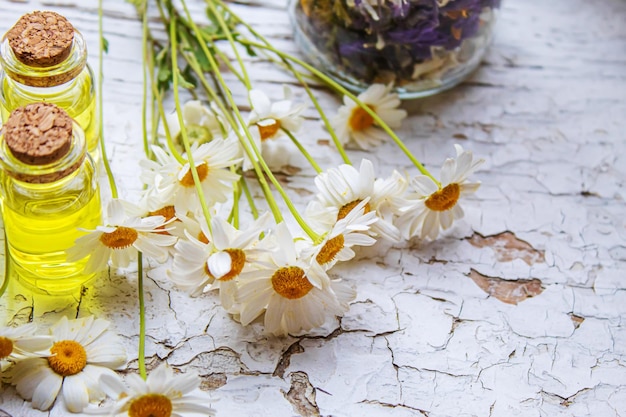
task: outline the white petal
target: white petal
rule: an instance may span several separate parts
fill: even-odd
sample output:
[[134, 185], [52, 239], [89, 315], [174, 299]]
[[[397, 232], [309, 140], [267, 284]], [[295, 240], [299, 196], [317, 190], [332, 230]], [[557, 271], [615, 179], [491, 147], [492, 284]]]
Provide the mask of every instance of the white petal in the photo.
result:
[[109, 221], [109, 225], [117, 226], [123, 224], [126, 217], [124, 207], [122, 203], [119, 199], [114, 199], [107, 205], [107, 213]]
[[77, 413], [83, 410], [89, 402], [89, 396], [87, 388], [80, 373], [70, 376], [64, 378], [62, 392], [64, 401], [69, 411]]
[[107, 373], [100, 376], [99, 383], [100, 386], [106, 394], [108, 396], [114, 399], [119, 398], [120, 394], [127, 392], [127, 388], [122, 381], [120, 377], [116, 374], [112, 375]]
[[217, 279], [222, 277], [231, 271], [232, 267], [232, 259], [230, 255], [226, 252], [221, 251], [213, 254], [210, 256], [207, 262], [208, 267], [212, 275]]
[[45, 377], [38, 385], [33, 393], [32, 400], [32, 404], [34, 408], [44, 411], [49, 409], [55, 401], [63, 383], [63, 377], [51, 371]]
[[420, 196], [428, 196], [435, 192], [439, 189], [437, 185], [431, 178], [424, 175], [418, 175], [411, 181], [411, 185], [413, 186]]
[[184, 104], [182, 111], [185, 124], [191, 124], [200, 125], [203, 117], [206, 112], [206, 110], [199, 100], [190, 100]]
[[456, 160], [452, 158], [445, 159], [445, 161], [441, 169], [441, 175], [440, 173], [441, 183], [444, 187], [449, 184], [453, 180], [456, 169]]
[[433, 239], [437, 236], [439, 228], [438, 219], [438, 215], [434, 212], [430, 211], [426, 214], [422, 228], [421, 235], [422, 239], [426, 237]]
[[261, 118], [266, 117], [270, 113], [271, 109], [271, 102], [267, 95], [260, 90], [254, 89], [249, 92], [249, 98], [252, 108], [257, 115]]

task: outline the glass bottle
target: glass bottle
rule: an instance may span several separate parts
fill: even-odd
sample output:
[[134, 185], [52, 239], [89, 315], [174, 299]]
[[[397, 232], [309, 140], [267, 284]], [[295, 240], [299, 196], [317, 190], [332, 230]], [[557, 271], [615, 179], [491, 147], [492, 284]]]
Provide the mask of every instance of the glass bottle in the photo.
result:
[[5, 122], [12, 110], [34, 102], [46, 102], [55, 104], [65, 110], [84, 130], [89, 151], [97, 161], [98, 157], [99, 118], [96, 109], [97, 104], [93, 72], [87, 62], [87, 51], [85, 39], [63, 16], [51, 11], [35, 11], [21, 17], [5, 35], [0, 44], [0, 107], [0, 116]]
[[74, 245], [75, 240], [86, 233], [80, 229], [95, 229], [101, 222], [101, 203], [94, 162], [86, 150], [84, 133], [78, 124], [71, 119], [67, 113], [55, 105], [47, 103], [33, 103], [13, 111], [2, 129], [0, 137], [0, 187], [3, 219], [12, 267], [17, 279], [26, 287], [37, 292], [49, 294], [68, 294], [77, 290], [95, 276], [82, 274], [89, 257], [73, 262], [67, 261], [65, 250]]
[[308, 61], [350, 90], [360, 93], [373, 83], [393, 84], [400, 98], [416, 98], [431, 95], [450, 88], [459, 83], [478, 66], [491, 40], [496, 11], [499, 7], [499, 0], [290, 0], [289, 9], [296, 42]]

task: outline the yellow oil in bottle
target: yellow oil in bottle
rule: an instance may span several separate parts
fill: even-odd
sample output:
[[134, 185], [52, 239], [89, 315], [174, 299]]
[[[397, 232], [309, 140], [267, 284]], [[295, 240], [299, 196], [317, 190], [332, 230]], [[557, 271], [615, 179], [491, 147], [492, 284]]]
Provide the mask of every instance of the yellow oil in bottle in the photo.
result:
[[0, 135], [0, 200], [11, 265], [15, 276], [22, 284], [36, 292], [54, 295], [74, 293], [96, 275], [83, 273], [89, 257], [74, 261], [68, 261], [66, 250], [74, 246], [77, 239], [101, 224], [101, 204], [95, 164], [87, 151], [84, 133], [80, 127], [64, 110], [53, 104], [38, 102], [19, 108], [11, 113]]
[[[32, 103], [41, 102], [54, 104], [66, 111], [71, 118], [75, 120], [85, 133], [87, 149], [95, 161], [99, 160], [99, 151], [98, 144], [100, 125], [93, 72], [87, 62], [87, 47], [85, 39], [80, 32], [74, 29], [64, 17], [56, 13], [47, 11], [36, 11], [21, 17], [13, 28], [8, 31], [0, 43], [0, 114], [2, 121], [6, 121], [12, 111]], [[42, 29], [49, 39], [44, 39], [38, 34]], [[58, 47], [53, 49], [47, 47], [51, 41]], [[65, 25], [58, 26], [58, 22], [65, 22]], [[62, 26], [66, 29], [61, 34], [60, 30]], [[15, 45], [20, 45], [17, 51]]]
[[0, 101], [0, 109], [2, 120], [6, 120], [14, 109], [21, 107], [34, 102], [46, 102], [54, 104], [65, 110], [81, 127], [85, 133], [88, 150], [94, 159], [98, 160], [98, 151], [99, 125], [96, 102], [95, 88], [90, 70], [88, 66], [75, 79], [59, 86], [49, 87], [34, 87], [21, 84], [12, 80], [6, 73], [2, 74], [0, 82], [2, 94]]
[[[3, 215], [10, 256], [13, 268], [18, 280], [25, 286], [33, 290], [50, 294], [65, 294], [76, 290], [93, 278], [95, 274], [87, 275], [82, 273], [88, 258], [73, 262], [67, 262], [65, 250], [74, 245], [75, 240], [86, 233], [78, 228], [93, 229], [101, 223], [101, 203], [98, 191], [87, 196], [71, 195], [66, 192], [58, 197], [37, 201], [28, 198], [18, 197], [9, 202], [5, 199], [3, 206]], [[88, 196], [88, 201], [83, 200]]]

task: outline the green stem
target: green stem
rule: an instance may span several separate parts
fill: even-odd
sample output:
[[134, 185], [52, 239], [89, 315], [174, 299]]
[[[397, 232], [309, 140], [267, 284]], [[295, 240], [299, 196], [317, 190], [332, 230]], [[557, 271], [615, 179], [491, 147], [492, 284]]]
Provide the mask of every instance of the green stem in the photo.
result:
[[[244, 84], [247, 90], [251, 90], [251, 84], [245, 66], [233, 39], [232, 34], [230, 29], [224, 20], [222, 14], [216, 9], [214, 0], [207, 0], [206, 2], [214, 15], [216, 17], [221, 28], [224, 32], [227, 38], [238, 63], [239, 63], [244, 80]], [[186, 12], [187, 10], [186, 6], [185, 8]]]
[[[297, 79], [305, 89], [311, 101], [316, 109], [332, 139], [335, 146], [343, 160], [347, 164], [351, 165], [351, 162], [341, 142], [338, 138], [331, 124], [317, 99], [308, 85], [301, 73], [294, 68], [288, 60], [281, 58], [282, 63]], [[273, 50], [274, 49], [270, 43], [259, 33], [251, 26], [236, 15], [220, 0], [217, 1], [236, 18], [238, 23], [245, 27], [250, 33], [268, 47], [268, 49]]]
[[356, 96], [345, 88], [319, 70], [307, 63], [287, 53], [279, 51], [273, 47], [250, 41], [241, 38], [238, 42], [249, 46], [268, 50], [283, 58], [293, 62], [309, 71], [326, 83], [330, 85], [342, 94], [350, 98], [373, 118], [377, 125], [381, 127], [391, 138], [423, 175], [425, 175], [432, 179], [436, 184], [441, 185], [409, 150], [391, 128], [371, 109]]
[[142, 19], [142, 31], [143, 59], [144, 64], [142, 74], [143, 78], [142, 93], [142, 128], [144, 152], [149, 159], [152, 152], [151, 152], [148, 138], [147, 121], [147, 110], [148, 90], [147, 69], [145, 64], [148, 51], [148, 29], [147, 14], [144, 9]]
[[211, 217], [201, 185], [201, 181], [198, 174], [191, 149], [186, 127], [184, 122], [180, 102], [178, 88], [178, 78], [180, 75], [177, 63], [177, 49], [176, 26], [176, 19], [170, 20], [170, 41], [172, 46], [171, 50], [172, 70], [172, 76], [174, 100], [179, 123], [180, 125], [182, 139], [195, 187], [206, 222], [211, 233]]
[[309, 162], [314, 169], [318, 174], [322, 172], [322, 170], [310, 154], [293, 134], [293, 133], [288, 130], [283, 128], [282, 130], [287, 134], [294, 144], [302, 154]]
[[241, 180], [234, 184], [233, 195], [233, 206], [229, 215], [228, 222], [232, 224], [236, 229], [239, 229], [239, 219], [240, 221], [239, 205], [242, 191], [240, 185]]
[[[229, 122], [238, 138], [245, 152], [249, 156], [257, 177], [272, 213], [277, 223], [282, 222], [282, 214], [273, 196], [265, 178], [246, 141], [243, 137], [238, 127], [239, 125], [233, 118], [220, 97], [208, 83], [201, 70], [197, 65], [192, 65], [192, 69], [196, 72], [209, 96], [213, 99]], [[221, 87], [221, 94], [226, 98], [232, 111], [238, 119], [242, 126], [246, 126], [224, 80], [217, 64], [213, 56], [204, 43], [200, 43], [203, 52], [213, 71], [211, 72], [215, 77], [217, 81], [216, 85]], [[196, 36], [200, 38], [201, 34], [197, 26], [191, 17], [185, 1], [182, 2], [183, 7]], [[245, 132], [251, 142], [250, 132], [245, 128]]]
[[103, 107], [103, 59], [104, 43], [103, 20], [103, 13], [102, 0], [99, 0], [98, 5], [98, 17], [99, 47], [98, 83], [97, 86], [98, 113], [99, 129], [99, 144], [101, 156], [111, 191], [112, 197], [114, 199], [118, 197], [118, 193], [116, 183], [108, 160], [105, 143], [104, 136]]
[[[260, 151], [256, 145], [248, 129], [243, 129], [248, 139], [248, 144], [242, 142], [243, 147], [247, 150], [247, 145], [251, 146], [255, 156], [258, 160], [258, 162], [262, 169], [283, 199], [293, 217], [303, 230], [313, 241], [317, 241], [319, 238], [318, 234], [307, 224], [293, 204], [288, 195], [273, 174], [263, 159]], [[205, 53], [220, 84], [224, 88], [224, 92], [231, 107], [241, 126], [246, 126], [229, 89], [214, 59], [205, 49]], [[188, 10], [185, 0], [181, 0], [182, 5], [190, 22], [194, 29], [196, 36], [200, 37], [199, 31]], [[261, 179], [262, 175], [257, 171], [257, 177]], [[253, 164], [256, 162], [254, 158], [250, 158]], [[202, 44], [204, 50], [207, 45]], [[227, 27], [225, 30], [230, 31]], [[209, 4], [212, 1], [208, 0]]]
[[137, 260], [138, 270], [138, 289], [139, 311], [139, 335], [138, 358], [138, 367], [140, 375], [144, 380], [148, 377], [147, 376], [145, 361], [145, 346], [146, 334], [145, 311], [144, 289], [143, 274], [143, 266], [142, 253], [139, 251]]
[[[222, 93], [218, 94], [209, 84], [201, 70], [196, 60], [194, 55], [186, 56], [187, 61], [191, 66], [193, 70], [199, 78], [202, 85], [208, 95], [218, 106], [223, 115], [227, 120], [228, 124], [232, 127], [247, 155], [251, 157], [252, 152], [247, 146], [246, 142], [238, 128], [238, 124], [233, 118], [223, 102]], [[269, 187], [267, 182], [262, 174], [258, 165], [255, 160], [251, 160], [263, 193], [277, 223], [282, 220], [282, 216]], [[216, 86], [220, 83], [215, 79]], [[210, 73], [215, 76], [214, 72]]]
[[156, 101], [160, 120], [163, 126], [166, 137], [166, 142], [168, 146], [168, 149], [178, 163], [183, 164], [187, 162], [178, 151], [175, 146], [171, 134], [163, 105], [163, 100], [156, 83], [154, 79], [154, 57], [150, 52], [148, 55], [148, 70], [150, 74], [150, 78], [153, 97]]
[[[215, 53], [222, 61], [226, 65], [229, 70], [242, 84], [246, 84], [246, 78], [241, 74], [237, 70], [231, 63], [229, 59], [224, 52], [223, 52], [218, 48], [213, 48]], [[187, 36], [192, 35], [186, 31], [180, 31], [179, 33], [182, 39], [187, 39], [187, 46], [192, 47]], [[196, 39], [197, 42], [200, 43], [204, 41], [212, 43], [214, 42], [214, 38], [207, 35], [200, 39]], [[176, 15], [187, 28], [192, 28], [190, 24], [181, 16], [177, 12]]]
[[242, 176], [240, 180], [240, 183], [242, 188], [244, 192], [249, 206], [254, 219], [258, 219], [259, 215], [257, 208], [246, 181], [244, 176]]

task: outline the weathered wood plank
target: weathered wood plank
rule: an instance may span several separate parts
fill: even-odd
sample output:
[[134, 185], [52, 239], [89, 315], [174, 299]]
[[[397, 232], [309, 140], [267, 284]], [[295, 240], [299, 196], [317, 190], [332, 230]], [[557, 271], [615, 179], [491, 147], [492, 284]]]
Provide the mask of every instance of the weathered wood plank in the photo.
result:
[[[484, 184], [465, 207], [466, 218], [434, 243], [411, 242], [395, 247], [383, 244], [360, 251], [360, 259], [332, 270], [337, 276], [358, 277], [358, 296], [345, 317], [305, 337], [267, 338], [257, 323], [243, 329], [218, 307], [215, 293], [191, 299], [164, 280], [164, 268], [154, 267], [146, 283], [149, 362], [164, 359], [184, 371], [196, 371], [221, 400], [216, 405], [220, 415], [288, 416], [292, 415], [375, 416], [626, 416], [626, 331], [622, 322], [626, 314], [626, 168], [626, 34], [624, 1], [530, 0], [522, 2], [505, 1], [494, 43], [481, 67], [461, 86], [437, 96], [403, 104], [412, 113], [398, 133], [427, 166], [436, 170], [458, 142], [488, 160], [477, 176]], [[124, 198], [136, 199], [141, 188], [137, 158], [141, 152], [141, 28], [130, 5], [121, 0], [105, 1], [105, 32], [111, 48], [105, 59], [105, 134], [112, 164]], [[45, 300], [11, 287], [0, 307], [1, 322], [25, 322], [31, 314], [45, 324], [62, 315], [95, 314], [113, 321], [131, 356], [136, 355], [138, 331], [134, 272], [104, 277], [80, 299]], [[5, 32], [23, 12], [46, 6], [67, 16], [87, 37], [94, 67], [97, 63], [97, 1], [91, 0], [0, 2], [0, 32]], [[284, 0], [237, 2], [233, 7], [280, 49], [294, 51]], [[308, 111], [303, 140], [324, 168], [339, 163], [339, 156], [318, 140], [329, 138], [313, 111]], [[281, 97], [281, 85], [294, 80], [270, 63], [251, 58], [253, 84], [275, 98]], [[354, 162], [363, 157], [371, 158], [382, 176], [396, 169], [417, 172], [390, 142], [371, 153], [352, 153]], [[9, 385], [2, 385], [0, 410], [14, 416], [67, 416], [58, 406], [49, 414], [30, 410]], [[286, 184], [300, 208], [309, 200], [314, 171], [306, 168]], [[330, 113], [339, 106], [340, 99], [320, 88], [315, 92]], [[246, 104], [245, 89], [232, 86], [237, 103]], [[194, 11], [202, 12], [201, 2], [194, 2]], [[294, 155], [294, 165], [306, 165]]]

